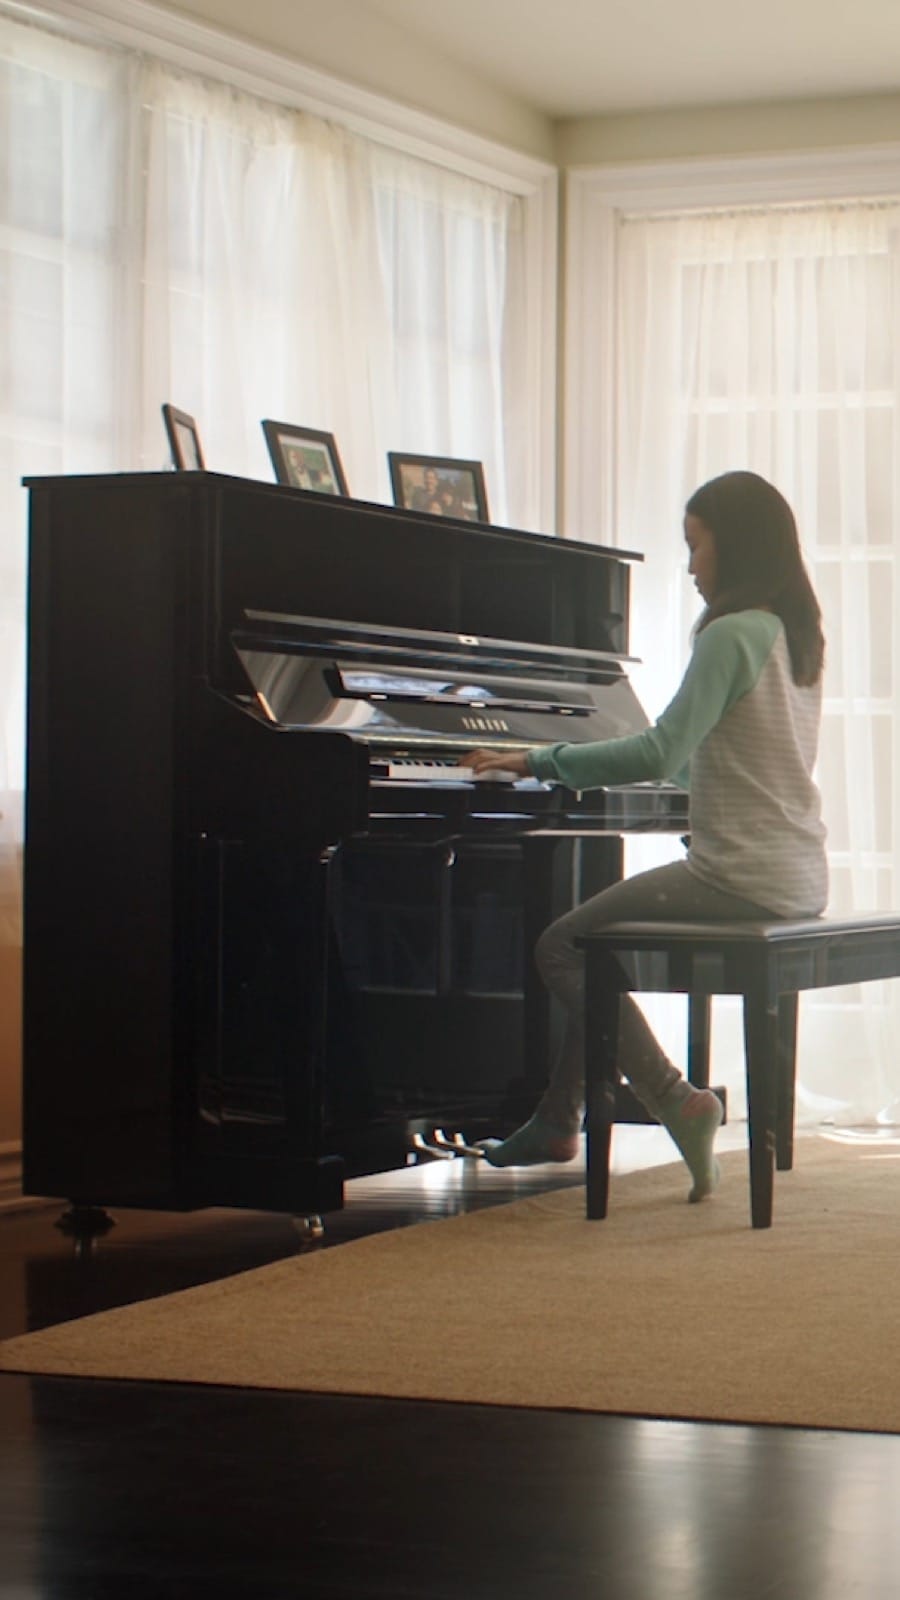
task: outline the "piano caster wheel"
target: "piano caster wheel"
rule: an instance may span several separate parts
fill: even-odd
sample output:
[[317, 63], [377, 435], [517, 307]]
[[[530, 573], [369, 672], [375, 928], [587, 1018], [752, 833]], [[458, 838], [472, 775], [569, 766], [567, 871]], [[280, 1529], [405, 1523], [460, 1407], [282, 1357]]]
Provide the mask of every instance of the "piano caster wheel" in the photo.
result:
[[56, 1221], [54, 1225], [68, 1238], [72, 1239], [76, 1256], [91, 1253], [96, 1247], [98, 1241], [116, 1225], [115, 1220], [105, 1208], [74, 1203]]
[[317, 1214], [301, 1216], [293, 1216], [292, 1221], [292, 1226], [304, 1244], [313, 1244], [324, 1238], [325, 1226], [322, 1216]]

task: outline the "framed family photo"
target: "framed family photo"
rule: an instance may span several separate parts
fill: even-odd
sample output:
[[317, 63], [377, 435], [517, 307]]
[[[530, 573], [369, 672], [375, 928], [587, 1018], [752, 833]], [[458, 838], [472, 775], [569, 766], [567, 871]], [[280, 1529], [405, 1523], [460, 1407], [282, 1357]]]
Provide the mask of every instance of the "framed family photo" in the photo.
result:
[[489, 519], [485, 481], [482, 462], [389, 452], [388, 457], [394, 502], [397, 506], [436, 515], [450, 516], [470, 521], [487, 523]]
[[205, 463], [196, 422], [194, 417], [168, 403], [164, 403], [161, 408], [173, 463], [176, 470], [205, 470]]
[[323, 494], [348, 497], [349, 491], [333, 433], [266, 419], [262, 423], [277, 482]]

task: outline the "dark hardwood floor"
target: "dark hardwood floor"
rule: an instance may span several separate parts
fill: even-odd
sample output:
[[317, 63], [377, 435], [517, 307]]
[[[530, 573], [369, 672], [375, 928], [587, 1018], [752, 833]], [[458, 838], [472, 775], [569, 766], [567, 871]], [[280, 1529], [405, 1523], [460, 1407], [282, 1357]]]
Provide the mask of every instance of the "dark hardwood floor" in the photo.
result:
[[[184, 1596], [239, 1600], [404, 1600], [408, 1595], [450, 1600], [889, 1600], [900, 1592], [900, 1438], [356, 1398], [0, 1375], [0, 1594], [7, 1600], [130, 1600]], [[264, 1264], [304, 1246], [289, 1218], [222, 1211], [176, 1216], [117, 1213], [117, 1225], [93, 1250], [78, 1254], [53, 1225], [59, 1206], [0, 1217], [0, 1337]], [[328, 1218], [323, 1248], [381, 1228], [401, 1226], [580, 1180], [577, 1169], [504, 1174], [458, 1160], [350, 1184], [347, 1210]], [[697, 1361], [703, 1360], [703, 1306], [698, 1306]]]

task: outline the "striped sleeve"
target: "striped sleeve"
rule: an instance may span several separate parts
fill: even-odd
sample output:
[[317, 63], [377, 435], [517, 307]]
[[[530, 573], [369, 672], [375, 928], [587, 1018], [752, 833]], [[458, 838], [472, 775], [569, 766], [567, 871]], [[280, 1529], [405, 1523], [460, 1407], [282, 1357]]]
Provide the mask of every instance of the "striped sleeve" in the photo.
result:
[[609, 785], [674, 778], [686, 768], [694, 751], [736, 701], [752, 689], [770, 654], [780, 628], [779, 620], [769, 613], [756, 611], [730, 614], [712, 621], [696, 638], [691, 659], [677, 693], [655, 724], [638, 734], [601, 742], [556, 744], [529, 751], [529, 769], [538, 779], [559, 781], [577, 791]]

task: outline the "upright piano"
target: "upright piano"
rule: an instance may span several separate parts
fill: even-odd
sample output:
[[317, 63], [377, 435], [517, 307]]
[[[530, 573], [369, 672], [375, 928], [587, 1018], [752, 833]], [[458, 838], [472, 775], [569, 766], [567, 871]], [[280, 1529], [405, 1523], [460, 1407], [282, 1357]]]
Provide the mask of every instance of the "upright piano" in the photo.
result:
[[559, 1021], [531, 966], [533, 941], [551, 919], [621, 875], [624, 834], [636, 830], [686, 830], [686, 795], [670, 784], [640, 784], [579, 794], [538, 780], [476, 780], [457, 764], [466, 749], [618, 737], [648, 723], [628, 680], [631, 553], [208, 473], [161, 473], [31, 479], [24, 1043], [24, 1174], [27, 1193], [68, 1198], [77, 1207], [246, 1207], [315, 1215], [342, 1205], [344, 1178], [405, 1165], [417, 1147], [502, 1135], [529, 1113], [545, 1081]]

